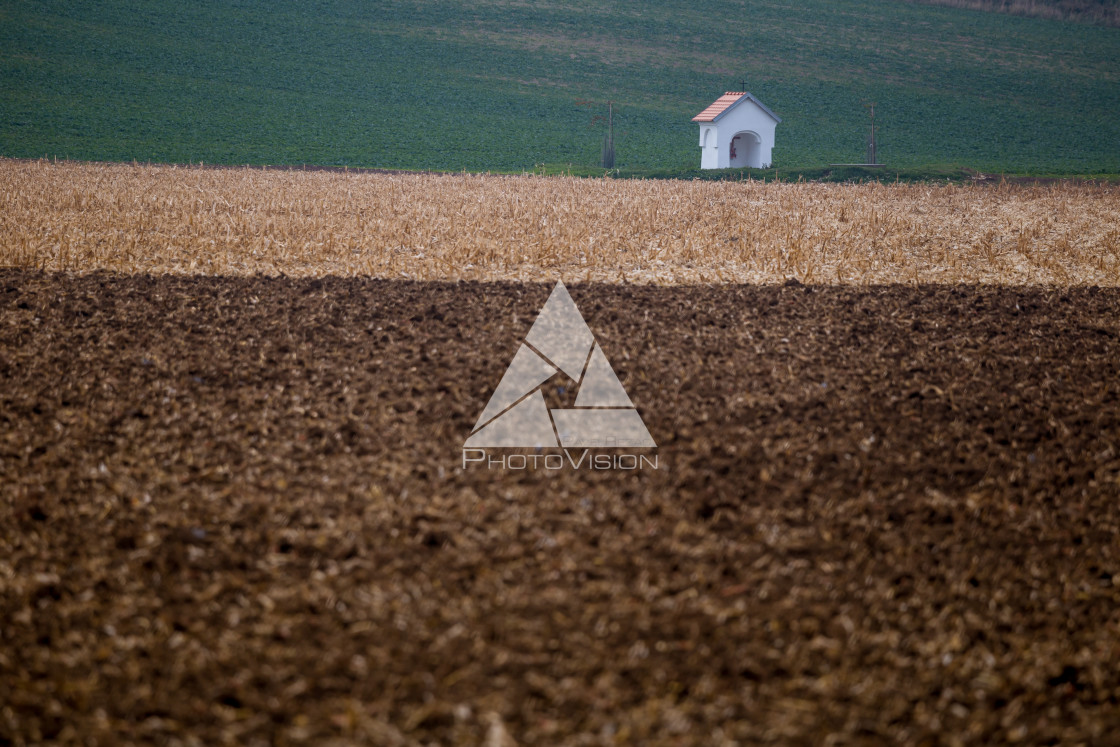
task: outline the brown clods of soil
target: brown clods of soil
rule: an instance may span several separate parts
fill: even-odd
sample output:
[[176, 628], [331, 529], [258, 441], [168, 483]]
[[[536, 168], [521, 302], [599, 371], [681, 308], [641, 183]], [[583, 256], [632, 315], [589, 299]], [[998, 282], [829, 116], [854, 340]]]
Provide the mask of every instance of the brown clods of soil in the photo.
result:
[[463, 442], [551, 289], [548, 284], [418, 283], [361, 279], [69, 276], [0, 269], [0, 742], [336, 743], [595, 744], [1094, 742], [1120, 732], [1120, 291], [1089, 288], [723, 286], [686, 287], [568, 286], [658, 445], [656, 470], [512, 470], [462, 464]]

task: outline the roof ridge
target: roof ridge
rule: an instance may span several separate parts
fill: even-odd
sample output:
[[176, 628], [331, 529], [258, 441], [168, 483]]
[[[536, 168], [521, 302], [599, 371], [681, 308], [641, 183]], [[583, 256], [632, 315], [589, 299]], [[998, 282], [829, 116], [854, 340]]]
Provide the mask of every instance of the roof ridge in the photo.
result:
[[756, 97], [748, 91], [727, 91], [699, 114], [691, 119], [695, 122], [713, 122], [722, 117], [727, 110], [736, 105], [745, 98], [753, 102], [777, 122], [781, 122], [780, 118]]

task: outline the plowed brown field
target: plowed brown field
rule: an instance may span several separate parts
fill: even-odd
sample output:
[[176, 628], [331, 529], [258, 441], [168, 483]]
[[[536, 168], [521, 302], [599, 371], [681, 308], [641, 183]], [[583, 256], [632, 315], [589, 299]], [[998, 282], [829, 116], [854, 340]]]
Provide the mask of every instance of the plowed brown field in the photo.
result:
[[665, 287], [570, 283], [569, 289], [658, 443], [658, 470], [463, 470], [459, 448], [551, 288], [543, 283], [425, 283], [400, 280], [68, 274], [0, 268], [0, 742], [174, 743], [597, 744], [1106, 742], [1120, 733], [1120, 294], [1116, 288], [958, 285]]

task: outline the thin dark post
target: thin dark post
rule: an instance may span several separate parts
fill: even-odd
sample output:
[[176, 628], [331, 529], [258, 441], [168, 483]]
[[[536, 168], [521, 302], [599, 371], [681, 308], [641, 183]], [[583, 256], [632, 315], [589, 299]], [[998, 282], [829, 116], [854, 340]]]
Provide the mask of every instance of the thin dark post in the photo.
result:
[[614, 168], [615, 160], [615, 156], [613, 138], [613, 102], [608, 101], [608, 128], [604, 139], [601, 156], [601, 167], [609, 169]]
[[875, 117], [875, 101], [865, 105], [870, 111], [870, 134], [867, 151], [867, 163], [873, 165], [877, 164], [876, 134]]

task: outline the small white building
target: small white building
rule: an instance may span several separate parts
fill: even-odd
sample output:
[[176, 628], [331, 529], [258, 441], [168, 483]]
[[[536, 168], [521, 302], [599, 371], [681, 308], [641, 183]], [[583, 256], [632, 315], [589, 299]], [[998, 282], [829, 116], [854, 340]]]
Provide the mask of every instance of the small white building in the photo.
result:
[[767, 168], [771, 165], [776, 125], [782, 120], [749, 92], [727, 92], [691, 120], [699, 124], [699, 144], [702, 150], [701, 169], [738, 168], [742, 167]]

